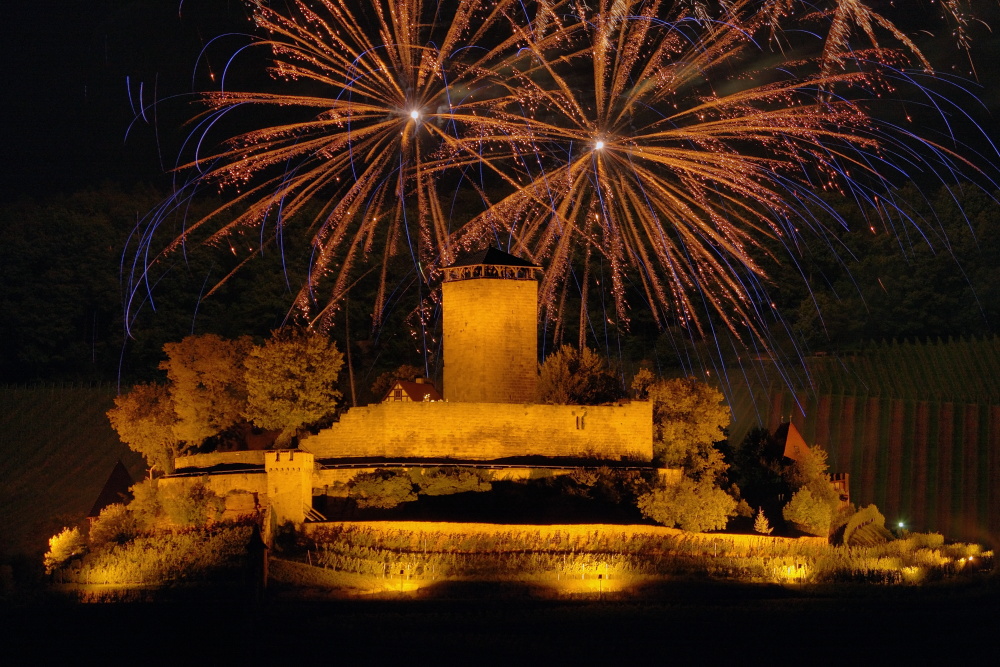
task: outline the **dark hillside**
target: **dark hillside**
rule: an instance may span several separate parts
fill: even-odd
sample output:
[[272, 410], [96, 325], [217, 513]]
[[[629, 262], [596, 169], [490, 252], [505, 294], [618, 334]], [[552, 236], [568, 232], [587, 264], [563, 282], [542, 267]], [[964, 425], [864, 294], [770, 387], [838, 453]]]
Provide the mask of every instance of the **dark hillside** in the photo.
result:
[[90, 510], [120, 457], [135, 480], [144, 472], [144, 460], [121, 443], [104, 414], [113, 404], [114, 388], [108, 385], [98, 386], [43, 385], [28, 387], [0, 386], [0, 540], [0, 555], [25, 554], [40, 554], [46, 550], [48, 538], [61, 528], [82, 520]]

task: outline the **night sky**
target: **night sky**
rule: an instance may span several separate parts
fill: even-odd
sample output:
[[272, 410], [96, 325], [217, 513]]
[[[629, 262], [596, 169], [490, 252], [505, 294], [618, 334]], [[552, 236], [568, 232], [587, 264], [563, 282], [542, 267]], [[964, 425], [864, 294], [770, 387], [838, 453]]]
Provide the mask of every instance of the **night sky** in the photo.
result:
[[[24, 194], [42, 198], [48, 193], [72, 190], [108, 179], [127, 184], [140, 180], [164, 186], [168, 181], [164, 174], [176, 153], [176, 141], [184, 121], [197, 111], [184, 96], [160, 106], [155, 120], [151, 112], [129, 130], [141, 97], [148, 104], [155, 97], [162, 99], [191, 93], [195, 62], [203, 44], [214, 36], [250, 27], [241, 0], [23, 0], [5, 10], [7, 33], [2, 43], [4, 68], [0, 69], [0, 87], [4, 92], [0, 118], [4, 130], [0, 138], [0, 150], [5, 157], [0, 199], [9, 200]], [[194, 83], [200, 88], [210, 85], [204, 72]]]
[[[44, 198], [47, 193], [70, 191], [109, 179], [128, 185], [139, 180], [166, 188], [170, 178], [164, 175], [175, 157], [184, 121], [197, 113], [189, 95], [193, 90], [211, 87], [208, 71], [219, 72], [224, 66], [224, 55], [240, 44], [239, 37], [223, 37], [196, 73], [195, 64], [204, 44], [214, 37], [251, 29], [243, 0], [15, 0], [15, 6], [6, 8], [6, 37], [2, 43], [4, 65], [0, 72], [4, 100], [0, 113], [4, 131], [0, 137], [4, 168], [0, 186], [0, 200], [8, 201], [23, 195]], [[978, 94], [989, 108], [1000, 109], [1000, 47], [1000, 39], [983, 28], [975, 28], [973, 56], [984, 85]], [[943, 71], [967, 69], [965, 54], [955, 53], [950, 39], [945, 36], [923, 48]], [[168, 99], [130, 129], [141, 99], [145, 101]], [[913, 33], [932, 11], [926, 7], [902, 19]], [[991, 0], [979, 2], [981, 15], [995, 24], [999, 5]], [[978, 121], [991, 128], [992, 136], [1000, 136], [994, 114], [975, 109]]]

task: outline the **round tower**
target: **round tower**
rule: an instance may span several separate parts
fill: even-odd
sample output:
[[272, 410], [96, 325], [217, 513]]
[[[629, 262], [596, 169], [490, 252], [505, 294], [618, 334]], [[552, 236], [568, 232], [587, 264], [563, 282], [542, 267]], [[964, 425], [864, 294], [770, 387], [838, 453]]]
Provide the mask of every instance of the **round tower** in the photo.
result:
[[446, 400], [460, 402], [531, 403], [536, 400], [537, 370], [537, 288], [536, 273], [540, 268], [532, 263], [494, 248], [461, 258], [443, 271], [442, 300], [444, 373], [443, 378], [443, 395]]

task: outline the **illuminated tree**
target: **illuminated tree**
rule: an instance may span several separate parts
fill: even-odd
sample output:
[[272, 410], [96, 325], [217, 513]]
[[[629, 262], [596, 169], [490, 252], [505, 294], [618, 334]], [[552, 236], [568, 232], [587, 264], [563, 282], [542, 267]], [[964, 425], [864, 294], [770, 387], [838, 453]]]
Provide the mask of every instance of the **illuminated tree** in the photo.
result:
[[448, 495], [466, 492], [486, 492], [491, 490], [490, 474], [486, 471], [450, 466], [411, 470], [410, 477], [419, 488], [419, 494], [431, 496]]
[[82, 554], [86, 548], [86, 541], [78, 527], [64, 529], [49, 539], [49, 549], [44, 556], [44, 562], [46, 573], [50, 574], [73, 558]]
[[176, 434], [177, 418], [168, 387], [158, 384], [142, 384], [136, 386], [130, 391], [115, 398], [115, 406], [106, 413], [119, 438], [133, 450], [143, 455], [149, 465], [168, 473], [173, 471], [174, 459], [180, 451], [181, 442]]
[[201, 481], [190, 484], [174, 484], [158, 489], [158, 497], [166, 517], [176, 526], [185, 527], [203, 526], [218, 520], [222, 515], [225, 508], [225, 500], [209, 488]]
[[758, 512], [755, 518], [754, 525], [754, 531], [761, 534], [770, 535], [773, 530], [762, 508], [758, 508]]
[[540, 403], [558, 404], [594, 405], [611, 402], [622, 398], [623, 394], [619, 380], [607, 367], [605, 359], [592, 350], [585, 347], [581, 350], [565, 345], [554, 353], [549, 355], [539, 369], [538, 394]]
[[840, 496], [832, 484], [828, 473], [827, 452], [819, 446], [806, 448], [791, 465], [786, 468], [785, 477], [791, 489], [797, 489], [783, 512], [786, 519], [796, 524], [804, 530], [822, 536], [826, 536], [847, 518], [838, 518], [841, 502]]
[[684, 530], [698, 532], [724, 529], [730, 518], [736, 515], [738, 503], [735, 499], [713, 483], [703, 480], [699, 482], [685, 475], [676, 486], [660, 488], [639, 497], [638, 506], [642, 514], [666, 526], [676, 526]]
[[641, 368], [634, 376], [630, 386], [634, 397], [639, 400], [648, 400], [650, 388], [656, 381], [656, 377], [648, 368]]
[[814, 495], [808, 487], [804, 487], [795, 492], [783, 511], [783, 515], [785, 519], [804, 531], [819, 536], [824, 537], [829, 536], [833, 515], [830, 505], [821, 498]]
[[297, 429], [314, 424], [333, 415], [337, 402], [343, 395], [336, 389], [339, 373], [343, 364], [343, 356], [327, 337], [316, 333], [287, 330], [278, 332], [262, 346], [254, 346], [245, 360], [246, 373], [247, 403], [246, 415], [258, 427], [282, 431], [275, 444], [280, 447], [286, 445]]
[[145, 479], [135, 484], [131, 489], [133, 498], [127, 507], [134, 517], [140, 532], [148, 532], [154, 529], [164, 515], [164, 510], [158, 494], [158, 479]]
[[110, 544], [124, 544], [135, 538], [139, 532], [139, 526], [134, 516], [123, 504], [115, 503], [104, 508], [90, 526], [89, 541], [91, 548], [98, 548]]
[[252, 346], [249, 336], [234, 340], [228, 340], [212, 334], [185, 337], [182, 341], [163, 345], [168, 359], [160, 364], [170, 380], [169, 389], [177, 419], [174, 431], [179, 440], [195, 446], [242, 421], [246, 408], [247, 396], [244, 361]]
[[654, 436], [654, 451], [663, 464], [669, 467], [683, 467], [686, 475], [696, 480], [704, 479], [713, 482], [723, 475], [728, 468], [721, 453], [713, 444], [725, 439], [727, 428], [730, 422], [730, 413], [721, 393], [707, 384], [690, 378], [659, 381], [649, 386], [648, 395], [653, 404]]
[[354, 498], [359, 508], [378, 508], [387, 509], [395, 507], [402, 503], [417, 500], [417, 495], [414, 490], [414, 485], [410, 475], [403, 471], [398, 471], [379, 469], [369, 473], [360, 473], [354, 477], [350, 483], [349, 496]]
[[679, 484], [654, 490], [639, 497], [638, 506], [644, 515], [666, 525], [676, 525], [685, 530], [701, 531], [723, 529], [731, 516], [735, 516], [739, 505], [736, 499], [722, 488], [728, 468], [721, 453], [715, 446], [715, 442], [723, 440], [730, 421], [729, 409], [723, 404], [723, 395], [710, 386], [693, 378], [660, 380], [648, 385], [648, 398], [653, 403], [654, 449], [656, 457], [666, 466], [683, 468], [683, 475]]

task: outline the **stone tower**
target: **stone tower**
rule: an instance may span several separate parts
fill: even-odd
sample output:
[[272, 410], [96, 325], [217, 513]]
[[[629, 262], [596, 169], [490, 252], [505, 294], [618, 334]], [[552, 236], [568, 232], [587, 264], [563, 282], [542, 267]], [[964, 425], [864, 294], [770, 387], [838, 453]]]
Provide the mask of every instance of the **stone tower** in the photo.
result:
[[445, 400], [458, 402], [533, 403], [536, 399], [537, 371], [537, 288], [536, 273], [540, 267], [493, 247], [475, 254], [459, 258], [452, 266], [445, 268], [442, 290], [443, 346], [444, 368], [443, 393]]

